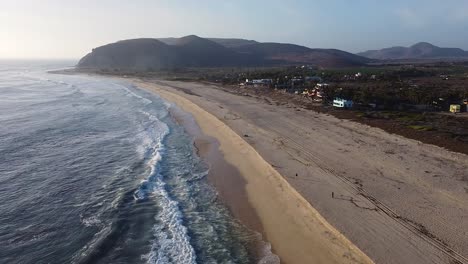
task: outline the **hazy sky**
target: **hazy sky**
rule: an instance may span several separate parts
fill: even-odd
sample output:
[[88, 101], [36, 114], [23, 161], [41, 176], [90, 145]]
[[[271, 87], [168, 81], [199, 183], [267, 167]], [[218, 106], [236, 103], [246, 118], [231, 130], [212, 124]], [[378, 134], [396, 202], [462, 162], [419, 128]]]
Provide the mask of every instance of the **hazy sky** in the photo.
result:
[[264, 41], [285, 42], [320, 48], [337, 48], [353, 52], [399, 45], [410, 45], [420, 41], [427, 41], [440, 46], [458, 47], [468, 50], [468, 0], [290, 0], [286, 1], [272, 0], [184, 0], [23, 0], [0, 0], [0, 58], [78, 58], [87, 53], [94, 47], [127, 38], [180, 36], [195, 34], [204, 37], [236, 37]]

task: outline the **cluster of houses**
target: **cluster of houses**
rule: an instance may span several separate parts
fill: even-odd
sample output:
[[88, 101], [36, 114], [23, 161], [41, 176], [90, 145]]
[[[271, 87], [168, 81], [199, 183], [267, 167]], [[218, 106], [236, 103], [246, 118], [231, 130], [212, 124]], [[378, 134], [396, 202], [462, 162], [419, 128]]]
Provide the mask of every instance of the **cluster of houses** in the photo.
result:
[[[357, 72], [359, 73], [351, 74], [347, 74], [343, 75], [341, 79], [345, 81], [349, 81], [358, 80], [366, 76], [361, 73], [362, 72]], [[367, 77], [372, 80], [376, 80], [377, 78], [377, 76], [375, 75], [371, 75]]]
[[318, 83], [314, 88], [310, 89], [305, 89], [302, 94], [307, 97], [317, 102], [322, 102], [323, 98], [323, 89], [329, 85], [325, 83]]
[[307, 77], [303, 78], [302, 76], [284, 76], [284, 79], [287, 80], [285, 83], [281, 83], [279, 77], [277, 80], [269, 79], [245, 79], [245, 82], [240, 83], [240, 86], [253, 87], [268, 87], [273, 88], [284, 89], [302, 87], [306, 84], [313, 83], [322, 83], [322, 78], [318, 76]]
[[[266, 87], [270, 88], [283, 89], [289, 92], [304, 96], [316, 102], [322, 102], [324, 97], [324, 89], [330, 85], [324, 82], [320, 76], [300, 77], [291, 77], [285, 76], [287, 83], [279, 84], [279, 80], [267, 79], [247, 79], [239, 85], [242, 87]], [[337, 108], [349, 109], [354, 107], [355, 103], [351, 100], [343, 98], [334, 98], [332, 105]], [[451, 104], [449, 111], [453, 113], [468, 112], [468, 98], [459, 104]], [[362, 73], [357, 73], [346, 77], [349, 77], [357, 79], [362, 77]], [[377, 104], [370, 104], [366, 107], [377, 108]], [[316, 86], [312, 88], [303, 88], [306, 87], [311, 87], [311, 84]], [[370, 79], [376, 79], [375, 74]], [[425, 109], [430, 106], [424, 105]], [[401, 107], [405, 107], [403, 104]]]
[[[303, 77], [294, 77], [290, 78], [290, 82], [289, 87], [305, 85], [303, 84], [313, 82], [317, 84], [312, 88], [307, 88], [303, 90], [302, 95], [307, 97], [311, 99], [315, 102], [322, 102], [324, 94], [323, 93], [323, 89], [329, 86], [328, 84], [322, 82], [322, 77], [317, 76], [301, 78]], [[245, 81], [239, 85], [242, 87], [273, 87], [274, 79], [246, 79]], [[336, 98], [333, 102], [333, 106], [339, 108], [353, 108], [353, 101], [340, 98]], [[286, 88], [285, 85], [280, 85], [276, 84], [274, 88]], [[295, 94], [300, 94], [296, 89]]]

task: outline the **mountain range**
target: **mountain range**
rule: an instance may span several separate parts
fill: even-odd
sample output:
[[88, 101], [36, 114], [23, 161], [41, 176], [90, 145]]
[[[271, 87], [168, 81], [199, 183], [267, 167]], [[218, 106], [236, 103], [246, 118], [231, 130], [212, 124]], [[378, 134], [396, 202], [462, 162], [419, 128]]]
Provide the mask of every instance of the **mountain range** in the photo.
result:
[[421, 42], [409, 47], [395, 47], [387, 48], [379, 50], [371, 50], [356, 54], [358, 55], [372, 59], [383, 60], [397, 60], [420, 59], [468, 59], [468, 52], [458, 48], [441, 48], [426, 42]]
[[102, 69], [110, 70], [111, 69], [145, 71], [191, 67], [247, 67], [251, 66], [262, 67], [305, 64], [323, 67], [337, 67], [360, 66], [373, 61], [367, 58], [343, 51], [334, 49], [313, 49], [293, 44], [271, 43], [263, 43], [252, 40], [238, 39], [206, 38], [192, 35], [180, 38], [168, 38], [152, 39], [148, 38], [124, 40], [96, 48], [80, 60], [77, 66], [81, 68]]

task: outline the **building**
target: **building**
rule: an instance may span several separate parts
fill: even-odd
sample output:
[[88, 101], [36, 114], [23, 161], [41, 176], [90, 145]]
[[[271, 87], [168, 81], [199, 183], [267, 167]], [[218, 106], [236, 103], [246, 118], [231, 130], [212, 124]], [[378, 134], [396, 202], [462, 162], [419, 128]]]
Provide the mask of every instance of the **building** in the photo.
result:
[[461, 106], [457, 104], [451, 104], [450, 107], [450, 112], [453, 113], [457, 113], [461, 112]]
[[333, 102], [333, 106], [339, 108], [352, 108], [353, 106], [353, 102], [352, 100], [348, 100], [339, 98], [335, 98]]
[[329, 86], [329, 84], [323, 83], [319, 83], [316, 85], [316, 89], [321, 89], [325, 88]]
[[252, 82], [254, 85], [263, 85], [267, 86], [272, 84], [273, 82], [273, 80], [271, 79], [256, 79], [252, 80]]

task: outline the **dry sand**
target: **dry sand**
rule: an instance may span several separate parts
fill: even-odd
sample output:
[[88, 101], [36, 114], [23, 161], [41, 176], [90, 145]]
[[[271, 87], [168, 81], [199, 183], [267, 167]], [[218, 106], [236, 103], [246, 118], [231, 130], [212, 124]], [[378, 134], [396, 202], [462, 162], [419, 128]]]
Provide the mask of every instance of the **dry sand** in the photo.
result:
[[288, 182], [248, 144], [243, 139], [217, 118], [183, 97], [160, 89], [156, 86], [140, 84], [140, 86], [156, 92], [170, 102], [174, 103], [183, 110], [192, 114], [204, 134], [218, 140], [219, 148], [226, 162], [237, 168], [245, 181], [245, 190], [249, 202], [254, 209], [261, 223], [262, 230], [267, 241], [271, 243], [276, 254], [280, 256], [282, 263], [372, 263], [371, 260], [334, 228], [325, 221], [315, 209], [290, 186]]
[[287, 263], [324, 263], [371, 262], [357, 247], [377, 263], [468, 263], [468, 157], [385, 132], [379, 129], [288, 106], [278, 106], [268, 99], [234, 95], [216, 86], [192, 83], [146, 80], [137, 84], [141, 87], [158, 93], [164, 98], [177, 104], [184, 110], [193, 114], [204, 133], [217, 139], [227, 162], [236, 167], [245, 179], [248, 200], [258, 215], [267, 240], [271, 242], [276, 253]]

